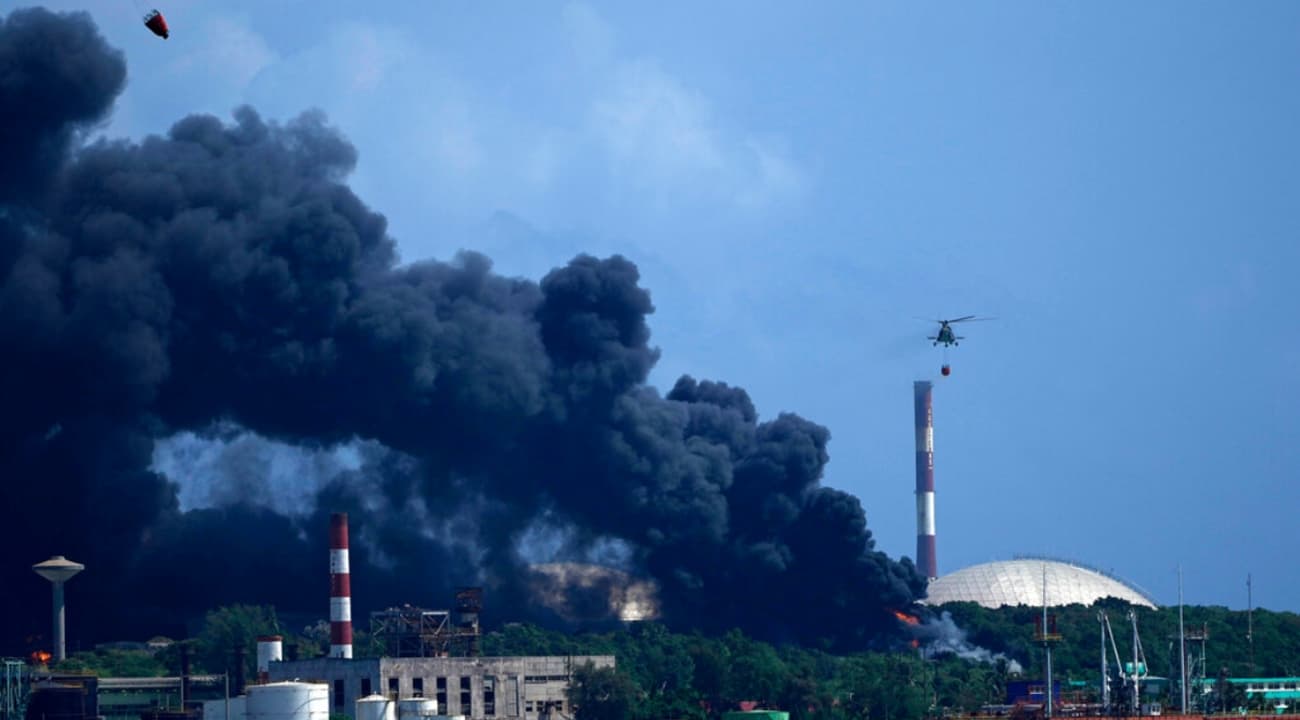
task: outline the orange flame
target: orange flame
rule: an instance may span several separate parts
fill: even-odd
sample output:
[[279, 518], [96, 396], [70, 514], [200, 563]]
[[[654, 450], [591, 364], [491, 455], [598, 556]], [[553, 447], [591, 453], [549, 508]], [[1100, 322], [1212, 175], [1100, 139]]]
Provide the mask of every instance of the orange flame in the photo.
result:
[[30, 658], [33, 664], [44, 665], [48, 663], [52, 658], [52, 653], [39, 650], [31, 653]]
[[909, 625], [915, 626], [920, 624], [919, 618], [915, 616], [907, 614], [894, 609], [893, 614], [897, 619]]
[[[897, 610], [893, 610], [892, 613], [898, 620], [910, 626], [918, 626], [920, 622], [918, 617]], [[909, 643], [912, 648], [919, 648], [919, 641], [914, 638]]]

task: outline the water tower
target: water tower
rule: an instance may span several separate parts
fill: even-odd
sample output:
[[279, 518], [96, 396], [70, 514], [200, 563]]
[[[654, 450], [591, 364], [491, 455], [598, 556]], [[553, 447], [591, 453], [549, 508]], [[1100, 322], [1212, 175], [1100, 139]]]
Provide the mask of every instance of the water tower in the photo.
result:
[[65, 660], [65, 609], [63, 591], [63, 584], [84, 569], [84, 565], [68, 560], [62, 556], [54, 556], [46, 561], [33, 565], [33, 570], [53, 584], [53, 660], [58, 661]]

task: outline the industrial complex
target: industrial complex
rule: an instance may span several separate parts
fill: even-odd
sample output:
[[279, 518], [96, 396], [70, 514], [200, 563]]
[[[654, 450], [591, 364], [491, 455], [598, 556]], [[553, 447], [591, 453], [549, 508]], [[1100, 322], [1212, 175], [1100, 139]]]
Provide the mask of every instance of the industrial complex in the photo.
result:
[[[354, 658], [352, 600], [347, 514], [334, 513], [329, 526], [329, 651], [325, 657], [285, 659], [283, 637], [271, 634], [257, 639], [256, 677], [246, 684], [239, 661], [237, 675], [190, 675], [187, 650], [182, 646], [180, 678], [119, 678], [29, 673], [21, 660], [7, 661], [0, 696], [0, 720], [195, 720], [432, 720], [448, 718], [544, 720], [573, 717], [567, 693], [576, 671], [581, 667], [615, 668], [614, 655], [483, 657], [481, 643], [482, 588], [461, 587], [447, 610], [404, 605], [370, 613], [369, 636], [378, 656]], [[1028, 556], [979, 564], [942, 575], [938, 573], [935, 513], [934, 410], [932, 382], [918, 381], [913, 384], [917, 537], [915, 566], [928, 580], [927, 606], [967, 601], [988, 608], [1027, 606], [1043, 608], [1033, 639], [1045, 654], [1045, 679], [1017, 678], [1007, 685], [1007, 704], [985, 708], [989, 715], [1024, 717], [1025, 709], [1049, 718], [1055, 713], [1080, 717], [1124, 711], [1159, 715], [1159, 705], [1144, 701], [1163, 678], [1147, 678], [1135, 621], [1132, 663], [1114, 653], [1115, 678], [1090, 688], [1102, 698], [1085, 707], [1062, 699], [1060, 683], [1052, 677], [1051, 651], [1060, 638], [1048, 608], [1115, 598], [1137, 607], [1157, 609], [1154, 599], [1137, 586], [1076, 562]], [[615, 571], [577, 564], [553, 563], [536, 567], [556, 587], [609, 587], [610, 604], [626, 622], [657, 617], [657, 600], [654, 584]], [[50, 660], [65, 658], [63, 585], [85, 568], [60, 555], [32, 566], [34, 571], [52, 583], [54, 624]], [[1300, 698], [1300, 678], [1220, 678], [1246, 694], [1280, 702]], [[1205, 677], [1203, 635], [1200, 670], [1182, 669], [1183, 705], [1187, 706], [1187, 692], [1209, 694], [1212, 679]], [[1116, 645], [1106, 612], [1097, 612], [1102, 625], [1101, 674], [1109, 679], [1106, 639]], [[562, 598], [554, 592], [539, 601], [561, 610]], [[1111, 703], [1111, 689], [1126, 696]]]
[[[370, 633], [383, 649], [382, 657], [354, 658], [347, 515], [335, 512], [330, 522], [330, 647], [328, 657], [285, 661], [282, 636], [264, 636], [257, 641], [257, 678], [246, 685], [242, 677], [189, 675], [186, 669], [180, 678], [97, 678], [93, 676], [48, 674], [32, 684], [20, 661], [6, 663], [1, 712], [6, 720], [26, 715], [29, 720], [137, 720], [326, 720], [338, 716], [362, 720], [434, 720], [440, 718], [518, 718], [524, 720], [571, 717], [566, 694], [575, 670], [587, 664], [597, 668], [614, 668], [614, 656], [555, 656], [481, 657], [479, 615], [482, 605], [482, 589], [469, 587], [458, 590], [452, 610], [430, 610], [406, 605], [372, 613]], [[63, 585], [84, 566], [57, 556], [32, 568], [53, 583], [55, 658], [65, 657]], [[176, 699], [159, 706], [157, 697]], [[182, 650], [182, 664], [188, 668], [187, 654]]]

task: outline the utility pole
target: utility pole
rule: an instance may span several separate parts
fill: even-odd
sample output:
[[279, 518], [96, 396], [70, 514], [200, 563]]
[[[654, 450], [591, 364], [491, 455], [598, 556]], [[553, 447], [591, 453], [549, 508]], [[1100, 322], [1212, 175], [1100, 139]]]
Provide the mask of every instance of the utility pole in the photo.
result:
[[1053, 717], [1053, 707], [1054, 701], [1052, 669], [1052, 657], [1051, 648], [1053, 644], [1061, 640], [1062, 636], [1056, 632], [1054, 614], [1049, 618], [1047, 607], [1047, 567], [1043, 565], [1043, 595], [1042, 614], [1040, 624], [1035, 633], [1035, 641], [1043, 646], [1045, 653], [1045, 693], [1044, 718], [1048, 720]]
[[1252, 580], [1251, 576], [1248, 572], [1247, 584], [1248, 594], [1248, 627], [1246, 637], [1248, 641], [1249, 653], [1249, 660], [1252, 678], [1256, 674], [1253, 644], [1253, 611]]
[[1132, 713], [1141, 714], [1140, 693], [1140, 678], [1144, 669], [1141, 662], [1142, 655], [1137, 623], [1136, 611], [1130, 609], [1128, 615], [1132, 624], [1133, 634], [1133, 660]]
[[1107, 655], [1106, 654], [1106, 620], [1104, 611], [1098, 610], [1098, 616], [1100, 629], [1101, 671], [1101, 695], [1103, 714], [1110, 715], [1110, 688]]
[[1180, 680], [1181, 714], [1186, 715], [1188, 710], [1188, 701], [1186, 655], [1184, 624], [1183, 581], [1181, 564], [1178, 568], [1179, 592], [1179, 637], [1180, 659]]

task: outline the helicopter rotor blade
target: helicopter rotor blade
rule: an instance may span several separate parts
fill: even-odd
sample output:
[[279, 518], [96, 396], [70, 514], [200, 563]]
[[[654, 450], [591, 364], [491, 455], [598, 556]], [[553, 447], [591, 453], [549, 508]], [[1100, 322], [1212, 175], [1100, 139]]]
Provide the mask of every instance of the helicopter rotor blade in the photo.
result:
[[970, 321], [984, 321], [997, 319], [993, 317], [979, 317], [971, 315], [947, 321], [948, 323], [952, 323]]

